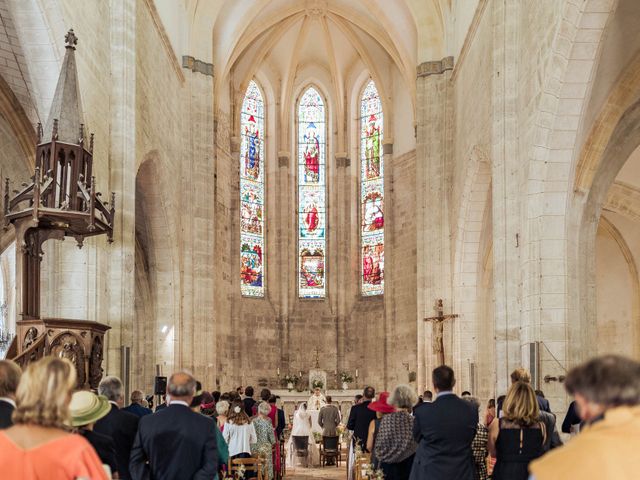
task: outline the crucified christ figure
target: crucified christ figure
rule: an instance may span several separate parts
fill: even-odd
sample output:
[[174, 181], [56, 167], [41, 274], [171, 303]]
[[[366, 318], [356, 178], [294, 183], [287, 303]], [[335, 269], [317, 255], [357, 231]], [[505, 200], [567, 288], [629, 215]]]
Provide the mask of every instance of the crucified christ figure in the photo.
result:
[[444, 314], [443, 299], [437, 299], [434, 309], [436, 310], [437, 314], [436, 316], [426, 318], [423, 320], [432, 322], [432, 351], [437, 357], [438, 365], [445, 365], [445, 360], [444, 343], [443, 339], [444, 321], [450, 318], [455, 318], [459, 316], [456, 314]]

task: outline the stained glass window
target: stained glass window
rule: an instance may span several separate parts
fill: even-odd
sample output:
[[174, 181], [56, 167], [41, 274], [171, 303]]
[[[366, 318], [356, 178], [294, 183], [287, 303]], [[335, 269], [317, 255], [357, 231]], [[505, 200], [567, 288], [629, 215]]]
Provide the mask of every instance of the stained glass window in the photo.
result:
[[325, 192], [326, 188], [325, 171], [326, 147], [326, 128], [325, 107], [321, 96], [315, 88], [309, 87], [301, 97], [298, 107], [298, 264], [299, 271], [298, 292], [301, 298], [320, 298], [325, 296], [326, 224], [326, 209]]
[[242, 106], [241, 117], [240, 189], [240, 221], [241, 291], [242, 295], [253, 297], [263, 297], [265, 284], [264, 271], [265, 250], [264, 245], [264, 150], [264, 103], [260, 90], [255, 82], [250, 81]]
[[361, 277], [361, 287], [362, 295], [368, 296], [384, 294], [384, 176], [382, 147], [383, 133], [383, 116], [381, 100], [373, 80], [367, 84], [362, 95], [360, 110], [360, 122], [361, 142], [360, 146], [361, 166], [361, 262], [362, 266]]

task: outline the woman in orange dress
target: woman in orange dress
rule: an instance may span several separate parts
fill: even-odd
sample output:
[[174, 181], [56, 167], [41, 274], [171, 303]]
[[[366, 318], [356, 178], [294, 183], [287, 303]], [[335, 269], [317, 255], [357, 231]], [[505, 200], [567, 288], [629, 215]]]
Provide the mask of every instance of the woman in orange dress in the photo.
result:
[[63, 426], [70, 420], [69, 407], [72, 393], [76, 383], [76, 370], [68, 360], [54, 357], [45, 357], [37, 362], [30, 364], [23, 375], [16, 394], [16, 408], [13, 414], [14, 426], [6, 430], [0, 431], [0, 471], [3, 479], [42, 480], [48, 479], [65, 480], [83, 479], [92, 480], [107, 480], [106, 472], [97, 454], [88, 442], [80, 435], [68, 433]]

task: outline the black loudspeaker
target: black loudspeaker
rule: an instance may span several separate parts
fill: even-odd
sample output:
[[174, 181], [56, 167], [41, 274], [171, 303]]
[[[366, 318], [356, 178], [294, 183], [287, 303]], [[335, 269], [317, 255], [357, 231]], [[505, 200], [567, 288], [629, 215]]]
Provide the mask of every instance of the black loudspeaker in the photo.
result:
[[154, 394], [157, 395], [162, 395], [166, 394], [167, 382], [167, 377], [163, 376], [157, 376], [155, 377], [154, 386]]

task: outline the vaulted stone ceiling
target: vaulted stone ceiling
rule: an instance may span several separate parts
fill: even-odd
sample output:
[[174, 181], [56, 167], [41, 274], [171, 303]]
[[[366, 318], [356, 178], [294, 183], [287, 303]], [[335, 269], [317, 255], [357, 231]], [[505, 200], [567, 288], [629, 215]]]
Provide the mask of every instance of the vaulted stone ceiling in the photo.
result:
[[194, 48], [203, 48], [202, 41], [213, 31], [211, 58], [215, 66], [217, 88], [227, 82], [231, 76], [234, 90], [243, 91], [250, 78], [263, 68], [277, 79], [280, 85], [276, 100], [289, 98], [296, 74], [312, 66], [323, 70], [333, 87], [338, 101], [344, 97], [344, 78], [365, 69], [376, 79], [383, 94], [386, 86], [390, 90], [390, 69], [396, 69], [415, 105], [415, 69], [418, 64], [426, 60], [440, 59], [444, 54], [444, 22], [451, 3], [447, 0], [257, 0], [251, 2], [184, 0], [191, 27], [189, 44]]

